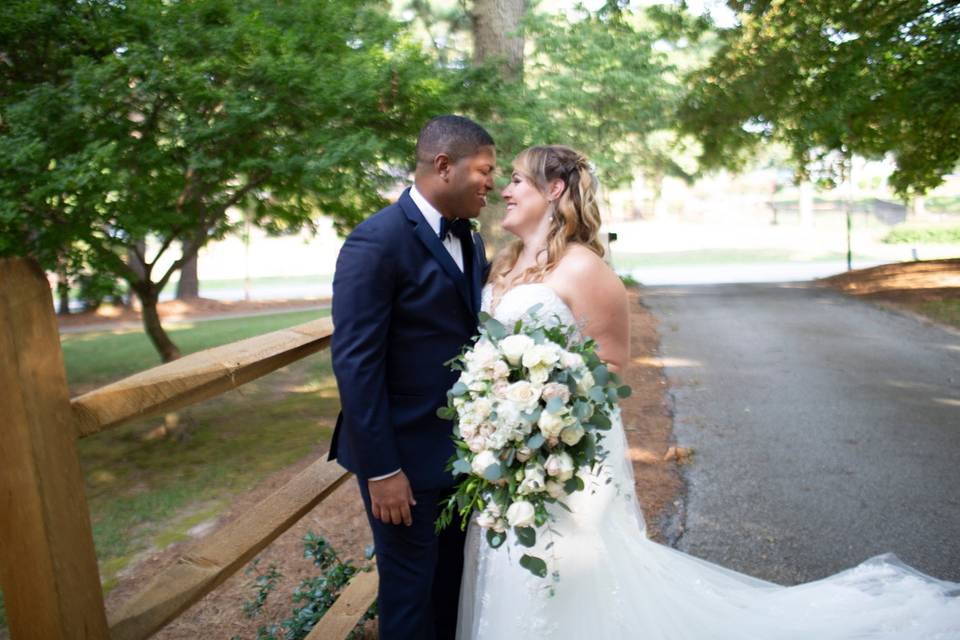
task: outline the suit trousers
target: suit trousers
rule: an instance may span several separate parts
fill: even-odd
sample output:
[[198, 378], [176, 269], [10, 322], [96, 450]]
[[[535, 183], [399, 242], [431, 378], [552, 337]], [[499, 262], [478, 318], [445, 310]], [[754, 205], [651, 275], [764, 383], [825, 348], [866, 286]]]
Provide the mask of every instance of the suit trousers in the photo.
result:
[[373, 534], [379, 580], [378, 601], [379, 637], [383, 640], [451, 640], [455, 638], [465, 538], [465, 532], [460, 529], [458, 518], [438, 535], [433, 528], [440, 509], [440, 505], [452, 492], [453, 488], [413, 491], [417, 505], [411, 506], [412, 526], [386, 524], [372, 516], [367, 481], [359, 480], [360, 489]]

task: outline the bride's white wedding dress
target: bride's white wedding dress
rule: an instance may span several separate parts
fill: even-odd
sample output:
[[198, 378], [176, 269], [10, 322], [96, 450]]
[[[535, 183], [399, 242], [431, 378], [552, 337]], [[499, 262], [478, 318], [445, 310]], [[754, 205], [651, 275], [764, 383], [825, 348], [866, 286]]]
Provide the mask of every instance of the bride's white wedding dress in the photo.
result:
[[[908, 567], [891, 554], [877, 556], [853, 568], [815, 582], [786, 587], [741, 574], [647, 539], [642, 513], [633, 492], [634, 483], [621, 421], [617, 418], [603, 443], [610, 453], [603, 469], [586, 490], [567, 497], [572, 513], [555, 507], [554, 534], [541, 534], [532, 555], [540, 556], [561, 574], [552, 595], [548, 592], [549, 580], [536, 578], [517, 563], [527, 549], [516, 545], [511, 531], [505, 546], [494, 550], [480, 537], [480, 529], [472, 523], [468, 533], [457, 637], [461, 640], [558, 639], [581, 640], [635, 639], [639, 640], [908, 639], [960, 639], [960, 584], [934, 579]], [[539, 302], [539, 317], [572, 325], [573, 314], [554, 291], [544, 284], [525, 284], [509, 290], [495, 309], [495, 318], [509, 325]], [[484, 288], [483, 309], [490, 310], [490, 287]]]

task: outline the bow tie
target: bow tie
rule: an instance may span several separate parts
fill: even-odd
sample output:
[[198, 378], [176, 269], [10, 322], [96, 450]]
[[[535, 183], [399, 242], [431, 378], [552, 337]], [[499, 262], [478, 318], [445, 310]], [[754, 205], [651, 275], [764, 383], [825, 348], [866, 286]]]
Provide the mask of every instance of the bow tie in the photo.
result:
[[462, 239], [469, 236], [471, 232], [471, 226], [469, 220], [462, 218], [457, 218], [451, 221], [444, 217], [441, 217], [440, 222], [439, 237], [442, 242], [449, 232], [458, 238]]

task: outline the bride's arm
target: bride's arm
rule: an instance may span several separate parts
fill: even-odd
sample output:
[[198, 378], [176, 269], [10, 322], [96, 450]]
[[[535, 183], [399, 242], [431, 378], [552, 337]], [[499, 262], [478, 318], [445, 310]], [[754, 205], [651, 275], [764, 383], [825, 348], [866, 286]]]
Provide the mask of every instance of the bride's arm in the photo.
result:
[[572, 245], [558, 265], [546, 279], [569, 307], [577, 320], [583, 322], [583, 333], [597, 341], [599, 357], [608, 364], [611, 370], [619, 374], [625, 370], [630, 361], [629, 311], [626, 291], [620, 279], [602, 259], [584, 246]]

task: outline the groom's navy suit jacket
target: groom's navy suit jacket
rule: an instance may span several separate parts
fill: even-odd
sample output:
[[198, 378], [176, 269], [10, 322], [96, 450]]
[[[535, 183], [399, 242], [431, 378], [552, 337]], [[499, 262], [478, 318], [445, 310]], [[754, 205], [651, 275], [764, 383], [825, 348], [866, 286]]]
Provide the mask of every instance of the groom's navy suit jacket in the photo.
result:
[[339, 254], [334, 280], [332, 358], [342, 406], [328, 456], [364, 480], [403, 469], [415, 491], [452, 486], [454, 478], [444, 467], [453, 453], [452, 422], [438, 418], [435, 411], [446, 404], [446, 393], [458, 376], [443, 363], [457, 355], [477, 329], [481, 287], [488, 267], [479, 235], [475, 234], [471, 269], [472, 287], [412, 200], [407, 189], [398, 200], [359, 224], [346, 240]]

